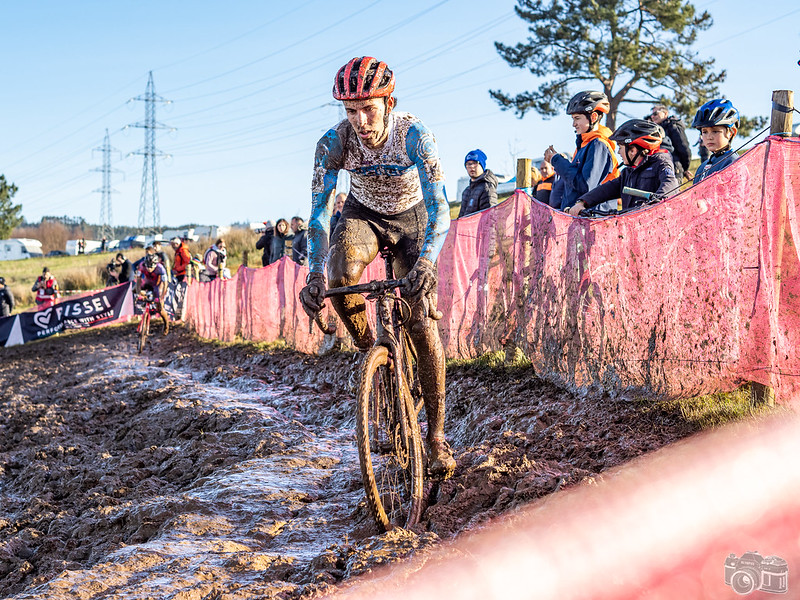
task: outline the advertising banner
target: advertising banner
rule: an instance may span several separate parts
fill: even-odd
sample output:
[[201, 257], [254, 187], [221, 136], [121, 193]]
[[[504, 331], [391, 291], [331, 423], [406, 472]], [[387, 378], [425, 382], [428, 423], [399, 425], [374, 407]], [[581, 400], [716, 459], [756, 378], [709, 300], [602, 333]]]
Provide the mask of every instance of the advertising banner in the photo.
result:
[[7, 346], [16, 345], [47, 337], [67, 329], [82, 329], [112, 322], [122, 317], [133, 315], [133, 301], [131, 293], [132, 283], [124, 283], [89, 295], [61, 301], [57, 304], [46, 309], [33, 312], [25, 312], [0, 320], [0, 342]]

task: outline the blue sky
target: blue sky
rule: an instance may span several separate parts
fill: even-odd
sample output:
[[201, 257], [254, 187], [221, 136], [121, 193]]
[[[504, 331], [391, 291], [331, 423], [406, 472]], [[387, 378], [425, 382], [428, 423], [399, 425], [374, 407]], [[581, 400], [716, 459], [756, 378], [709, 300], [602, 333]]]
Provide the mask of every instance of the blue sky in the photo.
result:
[[[525, 25], [513, 12], [514, 0], [434, 0], [272, 1], [64, 1], [3, 2], [2, 58], [5, 88], [0, 104], [0, 172], [21, 188], [16, 197], [26, 218], [36, 222], [44, 215], [78, 216], [99, 223], [102, 179], [100, 146], [107, 128], [115, 149], [113, 211], [113, 224], [137, 225], [143, 157], [129, 154], [144, 147], [144, 130], [124, 126], [144, 121], [144, 103], [127, 101], [142, 94], [152, 69], [157, 94], [173, 102], [157, 106], [157, 120], [176, 129], [159, 131], [157, 147], [171, 156], [157, 162], [162, 225], [190, 223], [224, 224], [309, 214], [313, 149], [321, 134], [341, 117], [330, 95], [333, 73], [353, 55], [374, 55], [386, 61], [397, 75], [398, 109], [415, 113], [434, 131], [453, 197], [466, 152], [479, 146], [488, 154], [488, 166], [497, 172], [513, 172], [516, 157], [538, 157], [549, 144], [570, 152], [575, 144], [568, 116], [545, 120], [533, 113], [520, 120], [500, 110], [487, 93], [493, 87], [513, 94], [536, 86], [530, 73], [508, 67], [495, 52], [493, 41], [517, 42], [526, 39]], [[729, 76], [721, 90], [747, 115], [769, 115], [772, 89], [800, 89], [800, 7], [793, 1], [697, 0], [695, 7], [711, 12], [715, 25], [701, 36], [694, 48], [703, 56], [713, 56]]]

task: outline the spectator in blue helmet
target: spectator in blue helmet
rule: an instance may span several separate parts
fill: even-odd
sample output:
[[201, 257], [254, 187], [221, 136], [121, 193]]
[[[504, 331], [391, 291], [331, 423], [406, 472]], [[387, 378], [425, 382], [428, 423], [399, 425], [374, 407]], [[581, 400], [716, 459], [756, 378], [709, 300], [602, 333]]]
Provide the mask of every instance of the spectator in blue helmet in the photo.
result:
[[700, 131], [702, 144], [709, 150], [710, 156], [697, 170], [693, 183], [696, 184], [733, 163], [739, 157], [730, 146], [737, 133], [739, 124], [739, 113], [729, 100], [722, 99], [714, 99], [701, 106], [694, 118], [692, 126]]
[[490, 170], [486, 169], [486, 154], [479, 149], [468, 152], [465, 158], [465, 168], [470, 178], [469, 184], [462, 194], [462, 200], [458, 218], [466, 216], [488, 208], [497, 204], [497, 178]]

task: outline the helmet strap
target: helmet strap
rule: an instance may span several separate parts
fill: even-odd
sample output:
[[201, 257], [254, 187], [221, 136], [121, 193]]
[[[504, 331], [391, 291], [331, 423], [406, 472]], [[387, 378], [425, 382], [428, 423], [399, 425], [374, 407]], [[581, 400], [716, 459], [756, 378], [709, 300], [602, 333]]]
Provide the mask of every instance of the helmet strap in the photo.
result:
[[[635, 144], [626, 144], [625, 150], [626, 160], [626, 165], [635, 169], [645, 161], [649, 152], [646, 150]], [[630, 157], [631, 148], [636, 149], [632, 160]], [[631, 161], [628, 165], [627, 161]]]

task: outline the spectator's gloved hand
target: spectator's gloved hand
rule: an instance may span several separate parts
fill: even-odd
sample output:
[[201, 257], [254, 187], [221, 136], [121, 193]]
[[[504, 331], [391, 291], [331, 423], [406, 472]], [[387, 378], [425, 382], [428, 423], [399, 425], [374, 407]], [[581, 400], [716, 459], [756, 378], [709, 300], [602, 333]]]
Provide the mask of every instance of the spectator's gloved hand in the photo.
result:
[[580, 212], [586, 208], [585, 202], [579, 200], [575, 205], [568, 209], [568, 214], [575, 217], [580, 216]]
[[435, 290], [437, 281], [436, 267], [428, 258], [420, 257], [412, 269], [405, 278], [405, 288], [409, 294], [413, 296]]
[[308, 276], [306, 281], [307, 285], [300, 291], [299, 298], [303, 308], [310, 318], [314, 318], [322, 310], [324, 302], [324, 294], [326, 290], [326, 281], [323, 273], [315, 273], [311, 272]]

